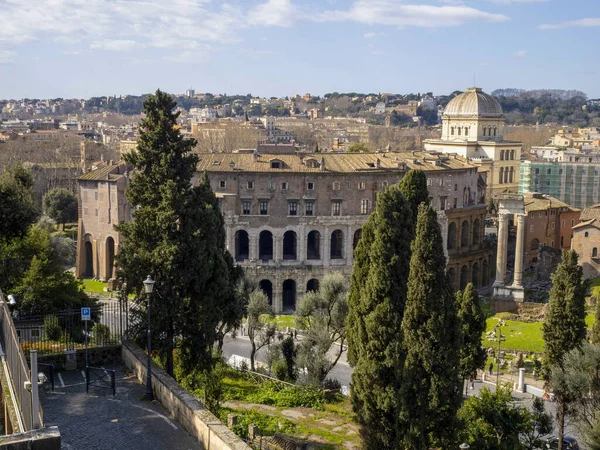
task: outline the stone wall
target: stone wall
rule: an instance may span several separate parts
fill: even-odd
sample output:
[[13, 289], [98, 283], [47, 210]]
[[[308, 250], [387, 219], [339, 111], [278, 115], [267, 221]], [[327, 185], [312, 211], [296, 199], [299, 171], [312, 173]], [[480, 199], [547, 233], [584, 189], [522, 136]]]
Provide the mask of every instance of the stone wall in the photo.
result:
[[[152, 364], [152, 379], [154, 396], [173, 417], [179, 423], [206, 449], [223, 450], [251, 450], [248, 446], [221, 422], [197, 400], [194, 396], [184, 389], [162, 369]], [[122, 360], [125, 365], [130, 368], [141, 382], [146, 382], [146, 353], [131, 341], [124, 341], [122, 347]]]
[[15, 434], [2, 437], [0, 441], [0, 450], [61, 450], [61, 439], [58, 427], [53, 427], [48, 427], [37, 430], [33, 430], [25, 433]]

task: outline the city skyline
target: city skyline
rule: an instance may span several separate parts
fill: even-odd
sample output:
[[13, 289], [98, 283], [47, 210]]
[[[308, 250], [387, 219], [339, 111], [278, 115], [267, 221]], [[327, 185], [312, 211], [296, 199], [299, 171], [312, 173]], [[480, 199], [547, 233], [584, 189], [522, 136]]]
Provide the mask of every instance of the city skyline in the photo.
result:
[[591, 0], [575, 0], [567, 4], [558, 0], [359, 0], [353, 1], [273, 0], [226, 3], [197, 0], [160, 1], [46, 0], [24, 4], [17, 0], [0, 0], [6, 24], [0, 30], [0, 98], [87, 98], [93, 96], [149, 93], [158, 88], [174, 93], [183, 93], [189, 86], [200, 92], [285, 96], [309, 92], [317, 96], [329, 92], [434, 92], [437, 96], [476, 85], [491, 93], [496, 88], [549, 89], [579, 89], [592, 98], [600, 97], [600, 89], [594, 81], [598, 72], [597, 50], [590, 45], [600, 24], [600, 6]]

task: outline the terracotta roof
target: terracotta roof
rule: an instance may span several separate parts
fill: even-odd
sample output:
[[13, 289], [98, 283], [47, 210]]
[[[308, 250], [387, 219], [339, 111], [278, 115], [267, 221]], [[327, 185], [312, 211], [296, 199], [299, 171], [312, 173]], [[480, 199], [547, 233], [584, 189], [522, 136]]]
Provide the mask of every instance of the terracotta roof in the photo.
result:
[[539, 194], [525, 196], [524, 201], [525, 209], [526, 213], [534, 211], [544, 211], [548, 209], [555, 208], [568, 208], [568, 210], [573, 212], [580, 211], [580, 209], [572, 207], [569, 205], [555, 198], [548, 195], [545, 195], [538, 197]]
[[600, 229], [600, 221], [596, 219], [593, 219], [589, 220], [583, 221], [576, 225], [571, 228], [574, 230], [587, 227], [587, 226], [591, 226]]
[[597, 204], [590, 207], [586, 208], [585, 208], [581, 214], [580, 220], [585, 221], [593, 219], [600, 219], [600, 204]]
[[[402, 152], [400, 153], [317, 153], [296, 155], [292, 154], [257, 154], [255, 159], [255, 154], [241, 153], [203, 153], [199, 155], [198, 171], [217, 172], [232, 172], [236, 171], [255, 172], [293, 172], [316, 173], [322, 172], [321, 165], [324, 160], [325, 173], [346, 173], [367, 172], [398, 171], [404, 164], [407, 169], [419, 169], [427, 172], [432, 171], [467, 169], [478, 168], [462, 157], [454, 155], [444, 155], [426, 152]], [[283, 164], [281, 168], [271, 168], [271, 161], [279, 161]]]

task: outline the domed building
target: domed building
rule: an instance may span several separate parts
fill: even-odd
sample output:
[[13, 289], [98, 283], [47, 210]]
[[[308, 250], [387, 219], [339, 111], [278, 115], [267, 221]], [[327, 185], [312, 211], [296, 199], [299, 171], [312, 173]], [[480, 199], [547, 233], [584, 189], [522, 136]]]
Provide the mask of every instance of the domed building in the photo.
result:
[[487, 197], [500, 193], [517, 193], [519, 172], [522, 144], [516, 141], [508, 141], [503, 138], [504, 124], [504, 116], [502, 108], [498, 101], [478, 88], [473, 87], [452, 99], [445, 108], [442, 118], [442, 134], [441, 139], [431, 139], [424, 142], [425, 150], [460, 155], [479, 166], [479, 172], [486, 175], [487, 191]]

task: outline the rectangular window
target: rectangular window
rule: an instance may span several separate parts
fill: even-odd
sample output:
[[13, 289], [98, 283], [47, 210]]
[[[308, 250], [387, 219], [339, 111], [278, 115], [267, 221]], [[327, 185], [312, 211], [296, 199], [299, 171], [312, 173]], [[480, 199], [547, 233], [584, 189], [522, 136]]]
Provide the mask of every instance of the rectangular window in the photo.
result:
[[275, 183], [273, 181], [269, 181], [268, 184], [268, 189], [271, 190], [275, 190]]
[[370, 214], [369, 213], [369, 200], [367, 199], [362, 199], [361, 201], [360, 210], [362, 215]]
[[358, 189], [361, 190], [365, 190], [366, 188], [366, 183], [364, 182], [359, 182], [358, 185]]
[[254, 189], [254, 182], [252, 181], [248, 181], [247, 184], [247, 189]]
[[341, 207], [342, 201], [340, 200], [334, 200], [336, 201], [332, 201], [332, 215], [335, 216], [340, 216], [341, 214]]
[[333, 182], [333, 190], [340, 190], [340, 182]]
[[453, 201], [453, 208], [457, 208], [457, 198], [454, 198]]
[[251, 211], [251, 202], [249, 201], [243, 201], [242, 208], [243, 212], [243, 215], [250, 215]]
[[552, 172], [551, 169], [547, 169], [547, 174], [550, 175], [551, 175]]
[[427, 184], [428, 186], [432, 186], [432, 181], [434, 181], [430, 178], [428, 179], [427, 180]]
[[98, 214], [98, 209], [95, 209], [95, 215], [97, 218]]
[[565, 226], [565, 222], [566, 221], [562, 220], [561, 227], [564, 228]]
[[268, 215], [268, 201], [264, 200], [260, 200], [262, 201], [259, 201], [259, 214], [262, 215]]
[[348, 182], [350, 181], [346, 182], [346, 188], [347, 190], [351, 190], [352, 188], [352, 182]]
[[458, 189], [458, 184], [455, 184], [454, 187], [454, 188], [455, 193]]
[[539, 214], [540, 219], [543, 215], [543, 213], [541, 210], [539, 213]]
[[219, 187], [223, 189], [226, 188], [226, 181], [224, 180], [220, 180], [219, 183]]
[[307, 185], [307, 190], [314, 190], [314, 183], [312, 182], [308, 182]]
[[306, 202], [305, 205], [305, 215], [308, 216], [313, 216], [314, 203], [312, 202]]
[[571, 225], [573, 228], [574, 224], [574, 220], [571, 220]]
[[288, 205], [289, 215], [292, 216], [296, 216], [297, 214], [297, 202], [293, 201], [294, 202], [289, 202]]
[[98, 191], [94, 192], [94, 198], [97, 202], [98, 198], [98, 192], [96, 192]]
[[439, 186], [444, 186], [444, 182], [443, 178], [440, 178], [439, 182]]
[[281, 185], [281, 190], [287, 190], [288, 188], [288, 183], [286, 182], [282, 182]]
[[559, 175], [562, 175], [563, 171], [562, 167], [560, 170], [559, 168]]
[[34, 338], [39, 338], [40, 336], [40, 330], [35, 328], [33, 329], [31, 329], [31, 336]]
[[440, 199], [440, 210], [444, 210], [446, 209], [447, 197], [443, 196], [441, 196]]

